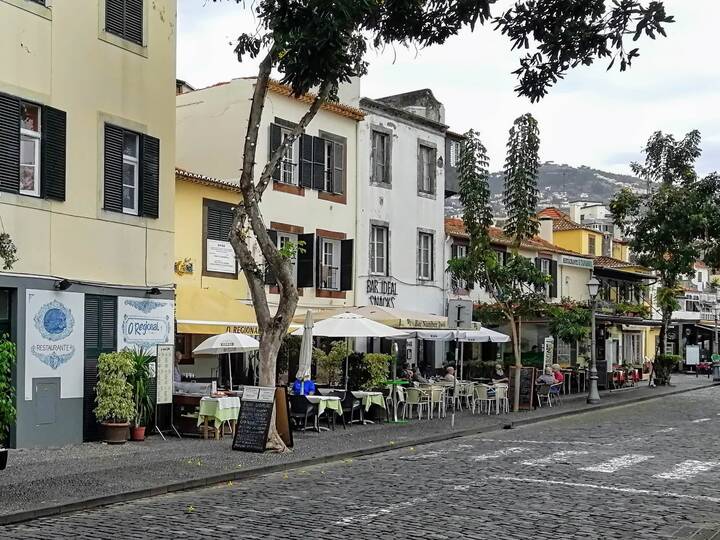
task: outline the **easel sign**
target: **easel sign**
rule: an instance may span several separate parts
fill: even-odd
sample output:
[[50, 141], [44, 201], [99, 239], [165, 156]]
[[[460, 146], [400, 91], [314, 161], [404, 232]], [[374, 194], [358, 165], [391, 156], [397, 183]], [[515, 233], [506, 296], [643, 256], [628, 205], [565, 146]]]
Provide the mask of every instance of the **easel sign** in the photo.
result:
[[[156, 360], [154, 368], [155, 372], [156, 391], [155, 412], [155, 429], [165, 441], [164, 433], [172, 431], [180, 438], [180, 434], [174, 426], [173, 411], [174, 369], [174, 354], [175, 348], [173, 344], [157, 344]], [[157, 424], [158, 412], [158, 406], [170, 405], [170, 427], [163, 430], [159, 428]]]
[[237, 423], [236, 431], [232, 446], [233, 450], [260, 452], [265, 450], [267, 438], [273, 411], [275, 398], [275, 387], [267, 387], [245, 386], [243, 390], [243, 395], [241, 399], [241, 407]]

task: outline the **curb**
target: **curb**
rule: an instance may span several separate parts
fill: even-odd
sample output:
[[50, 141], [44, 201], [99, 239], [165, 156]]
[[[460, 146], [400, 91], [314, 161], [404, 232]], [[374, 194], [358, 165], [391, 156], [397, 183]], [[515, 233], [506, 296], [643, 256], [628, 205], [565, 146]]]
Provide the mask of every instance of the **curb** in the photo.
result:
[[[503, 421], [495, 425], [472, 428], [395, 443], [391, 443], [287, 463], [263, 466], [244, 471], [236, 471], [155, 487], [123, 492], [102, 497], [95, 497], [70, 503], [49, 506], [12, 514], [0, 515], [0, 526], [8, 525], [36, 519], [96, 508], [98, 507], [181, 491], [201, 488], [228, 482], [245, 480], [283, 471], [288, 471], [360, 457], [373, 455], [393, 450], [423, 445], [501, 430], [509, 422]], [[603, 403], [596, 405], [589, 405], [585, 408], [549, 414], [540, 417], [520, 419], [511, 421], [513, 427], [530, 425], [588, 413], [601, 410], [611, 409], [718, 386], [720, 383], [711, 383], [705, 385], [672, 391], [657, 395], [644, 396], [628, 399], [618, 403]]]

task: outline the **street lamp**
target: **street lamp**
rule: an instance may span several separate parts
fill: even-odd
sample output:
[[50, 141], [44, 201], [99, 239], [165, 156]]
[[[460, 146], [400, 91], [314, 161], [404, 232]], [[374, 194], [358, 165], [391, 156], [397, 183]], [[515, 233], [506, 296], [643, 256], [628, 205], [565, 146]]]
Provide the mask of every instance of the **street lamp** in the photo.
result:
[[599, 403], [600, 399], [597, 382], [598, 376], [596, 362], [596, 332], [595, 309], [596, 298], [599, 292], [600, 286], [599, 280], [592, 275], [590, 279], [587, 283], [588, 292], [591, 300], [591, 361], [589, 375], [590, 385], [587, 400], [587, 404], [594, 404]]

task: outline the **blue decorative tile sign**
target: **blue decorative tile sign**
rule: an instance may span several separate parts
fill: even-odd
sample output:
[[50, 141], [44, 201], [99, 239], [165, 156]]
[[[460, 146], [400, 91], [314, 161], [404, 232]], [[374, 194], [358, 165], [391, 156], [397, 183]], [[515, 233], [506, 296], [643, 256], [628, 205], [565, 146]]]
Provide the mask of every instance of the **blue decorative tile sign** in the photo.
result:
[[118, 351], [127, 348], [140, 348], [151, 349], [151, 353], [155, 355], [155, 346], [159, 344], [173, 343], [174, 339], [174, 302], [170, 300], [144, 298], [118, 297]]

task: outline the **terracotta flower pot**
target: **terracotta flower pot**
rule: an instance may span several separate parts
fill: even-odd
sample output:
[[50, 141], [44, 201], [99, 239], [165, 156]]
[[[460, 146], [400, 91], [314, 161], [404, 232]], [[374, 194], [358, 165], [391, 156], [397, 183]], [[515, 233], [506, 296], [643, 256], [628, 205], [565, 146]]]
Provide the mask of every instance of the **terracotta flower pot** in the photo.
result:
[[5, 469], [7, 465], [8, 455], [9, 454], [8, 449], [2, 448], [0, 448], [0, 470], [4, 470]]
[[124, 444], [127, 440], [127, 434], [129, 427], [129, 421], [124, 423], [103, 423], [104, 431], [104, 441], [109, 444]]
[[145, 434], [146, 426], [133, 426], [131, 429], [131, 441], [145, 441]]

